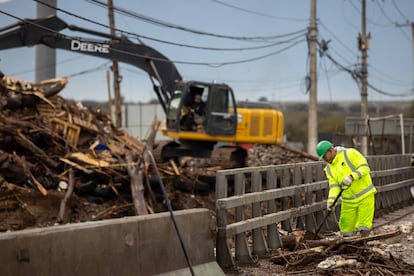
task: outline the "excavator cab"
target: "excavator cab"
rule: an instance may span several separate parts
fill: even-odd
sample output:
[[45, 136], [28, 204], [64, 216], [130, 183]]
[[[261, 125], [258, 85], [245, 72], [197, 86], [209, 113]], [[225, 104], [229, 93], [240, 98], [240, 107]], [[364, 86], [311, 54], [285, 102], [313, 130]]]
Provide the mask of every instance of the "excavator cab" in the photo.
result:
[[[208, 83], [189, 81], [191, 82], [179, 82], [171, 97], [167, 111], [167, 119], [166, 124], [168, 136], [175, 138], [183, 138], [182, 136], [186, 136], [194, 134], [194, 136], [206, 135], [213, 136], [234, 136], [236, 132], [237, 122], [237, 116], [233, 91], [228, 85], [222, 84]], [[181, 137], [178, 133], [184, 133]]]

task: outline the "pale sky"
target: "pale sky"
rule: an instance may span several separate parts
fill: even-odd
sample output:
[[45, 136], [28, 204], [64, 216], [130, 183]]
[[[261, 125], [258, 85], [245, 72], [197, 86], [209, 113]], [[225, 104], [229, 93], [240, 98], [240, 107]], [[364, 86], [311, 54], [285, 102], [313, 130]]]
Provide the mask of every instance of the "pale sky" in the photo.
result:
[[[308, 48], [306, 40], [306, 31], [309, 25], [311, 0], [161, 0], [121, 1], [113, 0], [115, 8], [119, 8], [115, 15], [115, 25], [117, 29], [141, 36], [142, 42], [160, 52], [174, 62], [184, 80], [191, 80], [225, 82], [232, 87], [238, 100], [258, 100], [261, 96], [274, 101], [308, 101], [309, 95], [306, 89], [306, 79], [309, 69]], [[414, 0], [367, 0], [367, 31], [371, 37], [371, 47], [368, 52], [368, 83], [380, 91], [368, 90], [368, 101], [414, 101], [413, 85], [414, 81], [412, 32], [410, 23], [414, 21]], [[317, 0], [318, 41], [329, 41], [327, 53], [338, 63], [350, 70], [354, 70], [361, 60], [357, 45], [357, 38], [361, 31], [361, 0]], [[72, 76], [67, 87], [59, 94], [65, 98], [79, 100], [107, 100], [107, 85], [105, 77], [110, 65], [107, 60], [57, 49], [57, 76]], [[318, 102], [361, 101], [360, 88], [349, 73], [339, 68], [325, 56], [318, 56]], [[98, 3], [108, 3], [104, 0], [59, 1], [57, 15], [67, 23], [104, 32], [110, 30], [78, 18], [82, 17], [109, 26], [108, 10]], [[141, 69], [120, 63], [121, 83], [121, 93], [126, 101], [146, 102], [155, 97], [149, 77]], [[34, 46], [0, 51], [0, 70], [8, 76], [34, 81]], [[0, 28], [16, 22], [21, 18], [32, 19], [36, 18], [36, 1], [22, 0], [0, 1]], [[78, 32], [64, 31], [69, 36], [106, 40]], [[270, 37], [280, 36], [267, 41], [252, 41], [253, 37]], [[244, 37], [244, 42], [229, 37]], [[270, 47], [254, 48], [274, 43]], [[129, 35], [134, 42], [139, 43], [137, 39]], [[284, 36], [291, 33], [296, 35]], [[192, 47], [173, 45], [178, 44]], [[221, 50], [205, 49], [216, 48]]]

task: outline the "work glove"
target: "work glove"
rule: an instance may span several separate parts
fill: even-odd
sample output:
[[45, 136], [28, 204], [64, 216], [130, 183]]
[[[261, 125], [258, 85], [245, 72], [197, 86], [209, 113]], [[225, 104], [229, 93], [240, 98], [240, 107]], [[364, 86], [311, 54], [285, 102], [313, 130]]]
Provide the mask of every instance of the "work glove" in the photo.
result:
[[354, 176], [350, 175], [346, 177], [342, 180], [342, 185], [346, 186], [350, 186], [353, 181], [353, 177]]
[[331, 202], [327, 202], [327, 211], [329, 211], [329, 212], [333, 211], [334, 207], [332, 203]]

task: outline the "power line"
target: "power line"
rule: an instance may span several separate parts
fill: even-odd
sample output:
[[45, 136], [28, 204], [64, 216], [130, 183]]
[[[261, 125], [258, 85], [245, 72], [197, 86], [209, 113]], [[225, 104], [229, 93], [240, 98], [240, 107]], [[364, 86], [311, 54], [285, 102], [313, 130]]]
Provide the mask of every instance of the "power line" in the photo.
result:
[[[371, 24], [378, 27], [390, 27], [394, 25], [391, 21], [391, 23], [392, 24], [382, 24], [374, 21], [368, 18], [367, 17], [367, 21]], [[355, 6], [355, 4], [351, 1], [349, 1], [352, 7], [356, 10], [358, 14], [361, 14], [361, 10]], [[386, 18], [388, 18], [389, 19], [382, 8], [383, 7], [378, 6]], [[378, 5], [378, 3], [376, 4]], [[390, 21], [392, 20], [388, 20]]]
[[[357, 83], [359, 86], [361, 79], [361, 74], [357, 70], [353, 70], [349, 69], [342, 65], [333, 58], [330, 54], [325, 51], [324, 52], [324, 56], [325, 56], [339, 68], [344, 71], [349, 73], [352, 77]], [[387, 92], [383, 90], [379, 89], [373, 85], [371, 83], [367, 82], [367, 86], [371, 88], [374, 91], [378, 93], [386, 96], [397, 97], [405, 97], [414, 96], [414, 89], [412, 89], [406, 92], [400, 93], [399, 94]]]
[[[254, 42], [263, 41], [267, 41], [293, 35], [291, 33], [280, 35], [265, 36], [249, 37], [245, 37], [224, 35], [206, 32], [198, 30], [192, 29], [163, 21], [143, 15], [136, 12], [129, 11], [129, 10], [114, 6], [114, 11], [121, 14], [131, 17], [136, 18], [149, 23], [162, 26], [176, 29], [201, 35], [211, 36], [215, 37], [235, 40], [250, 41], [256, 41]], [[107, 8], [107, 4], [103, 2], [96, 0], [85, 0], [91, 3], [102, 7]], [[297, 32], [302, 32], [306, 29], [303, 29]], [[36, 0], [34, 1], [40, 1]]]
[[[148, 57], [150, 56], [136, 54], [126, 51], [110, 48], [109, 49], [114, 52], [121, 53], [126, 55], [130, 55], [132, 57], [137, 57], [149, 59], [159, 61], [166, 62], [170, 62], [178, 64], [197, 65], [201, 65], [214, 67], [218, 67], [235, 64], [246, 63], [262, 59], [279, 54], [287, 50], [304, 41], [304, 39], [294, 41], [287, 46], [281, 49], [262, 55], [250, 58], [240, 60], [223, 62], [195, 62], [172, 60], [154, 57]], [[60, 33], [46, 27], [44, 27], [31, 21], [23, 19], [0, 10], [0, 13], [7, 15], [27, 24], [30, 24], [42, 29], [46, 30], [52, 33], [58, 34], [60, 36], [71, 40], [76, 38], [71, 36]]]
[[[347, 50], [351, 53], [351, 54], [356, 55], [355, 51], [350, 48], [340, 39], [336, 36], [334, 32], [330, 31], [329, 29], [323, 22], [319, 21], [319, 25], [321, 26], [334, 38]], [[342, 57], [344, 60], [346, 59]]]
[[284, 20], [291, 21], [308, 21], [308, 19], [294, 18], [284, 17], [272, 15], [267, 14], [255, 11], [244, 9], [240, 7], [229, 4], [221, 1], [215, 0], [211, 0], [211, 1], [219, 4], [225, 6], [238, 10], [249, 13], [249, 14], [253, 14], [257, 15], [274, 19]]
[[98, 71], [102, 70], [103, 68], [107, 68], [107, 66], [112, 62], [110, 61], [108, 62], [106, 62], [98, 66], [92, 68], [77, 72], [77, 73], [70, 74], [68, 77], [74, 77], [83, 75], [92, 73]]
[[395, 0], [392, 0], [392, 3], [395, 8], [400, 15], [405, 19], [407, 23], [411, 21], [402, 13], [402, 12], [396, 3]]
[[[29, 69], [31, 70], [27, 70], [15, 72], [9, 73], [9, 75], [20, 75], [30, 73], [32, 73], [36, 70], [34, 69]], [[60, 61], [56, 64], [62, 64], [70, 62], [74, 60], [82, 58], [82, 56], [77, 56], [75, 57], [74, 57]], [[40, 69], [44, 69], [44, 67], [50, 66], [48, 65], [47, 65], [43, 67], [38, 68]]]
[[[330, 35], [344, 47], [347, 51], [356, 56], [358, 56], [359, 55], [350, 48], [343, 42], [331, 31], [329, 29], [326, 25], [321, 22], [320, 23], [319, 25], [323, 27]], [[383, 78], [380, 80], [387, 82], [391, 84], [402, 86], [406, 86], [407, 85], [395, 84], [397, 83], [401, 83], [401, 81], [394, 78], [382, 72], [378, 69], [372, 65], [368, 65], [370, 69], [374, 71], [379, 73], [379, 74], [388, 78], [388, 81], [383, 79]], [[346, 62], [350, 64], [353, 63], [348, 60], [338, 51], [333, 47], [330, 47], [330, 51], [334, 53]], [[371, 76], [372, 78], [372, 73]]]
[[[391, 22], [394, 26], [397, 26], [397, 22], [393, 22], [391, 18], [388, 16], [383, 8], [379, 3], [380, 2], [376, 1], [377, 5], [380, 9], [386, 19]], [[404, 36], [404, 37], [408, 39], [408, 41], [412, 41], [411, 40], [406, 32], [402, 29], [400, 29]]]
[[[124, 29], [115, 28], [115, 31], [128, 35], [129, 38], [133, 37], [134, 39], [136, 38], [139, 42], [143, 44], [141, 39], [145, 39], [165, 44], [196, 49], [216, 51], [233, 51], [254, 50], [272, 47], [278, 45], [288, 43], [297, 38], [304, 35], [307, 31], [304, 29], [300, 30], [290, 33], [279, 36], [283, 37], [294, 36], [286, 40], [282, 41], [273, 42], [268, 44], [250, 47], [226, 48], [209, 47], [203, 46], [198, 46], [185, 44], [163, 40], [138, 34], [123, 30]], [[59, 8], [43, 2], [39, 0], [33, 0], [36, 2], [56, 10], [74, 17], [88, 22], [105, 28], [110, 29], [108, 25], [90, 19], [85, 17], [80, 16], [68, 11]]]

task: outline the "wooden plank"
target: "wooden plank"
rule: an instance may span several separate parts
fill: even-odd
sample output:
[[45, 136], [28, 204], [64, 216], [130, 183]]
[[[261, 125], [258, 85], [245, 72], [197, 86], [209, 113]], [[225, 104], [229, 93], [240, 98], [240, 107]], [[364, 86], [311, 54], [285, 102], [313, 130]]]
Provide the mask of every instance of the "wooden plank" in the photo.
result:
[[274, 189], [270, 190], [266, 190], [261, 192], [254, 192], [246, 194], [242, 196], [235, 196], [224, 198], [217, 199], [217, 208], [222, 209], [228, 209], [243, 205], [250, 204], [254, 202], [266, 201], [268, 200], [287, 197], [292, 196], [298, 193], [316, 191], [327, 188], [327, 181], [319, 181], [316, 182], [295, 186]]
[[260, 227], [264, 227], [270, 224], [274, 223], [278, 223], [284, 220], [290, 219], [292, 217], [296, 217], [306, 215], [320, 210], [325, 207], [326, 203], [324, 202], [318, 202], [311, 205], [306, 205], [299, 208], [296, 208], [265, 215], [261, 217], [254, 218], [243, 221], [230, 224], [224, 227], [227, 237], [231, 237], [237, 234], [249, 231]]

